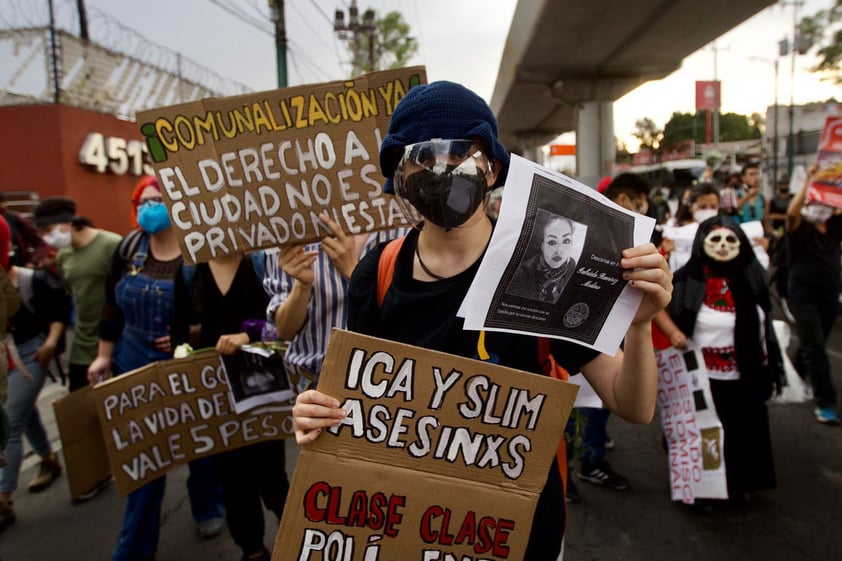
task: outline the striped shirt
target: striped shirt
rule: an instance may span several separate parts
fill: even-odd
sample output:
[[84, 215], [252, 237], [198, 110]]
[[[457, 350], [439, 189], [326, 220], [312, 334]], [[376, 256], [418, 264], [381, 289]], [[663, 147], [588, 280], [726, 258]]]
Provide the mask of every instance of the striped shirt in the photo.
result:
[[[349, 283], [335, 267], [319, 243], [306, 245], [305, 251], [319, 251], [314, 263], [315, 278], [307, 312], [307, 317], [302, 327], [290, 342], [284, 357], [284, 362], [292, 379], [301, 379], [300, 390], [305, 388], [304, 382], [312, 380], [314, 386], [320, 374], [330, 332], [333, 327], [346, 328], [348, 320], [348, 305], [346, 299]], [[290, 295], [295, 279], [285, 273], [278, 264], [277, 253], [267, 256], [267, 267], [263, 282], [264, 287], [271, 297], [267, 310], [267, 320], [274, 324], [276, 311]], [[409, 228], [397, 228], [392, 230], [375, 232], [368, 237], [361, 253], [361, 257], [381, 243], [405, 235]]]

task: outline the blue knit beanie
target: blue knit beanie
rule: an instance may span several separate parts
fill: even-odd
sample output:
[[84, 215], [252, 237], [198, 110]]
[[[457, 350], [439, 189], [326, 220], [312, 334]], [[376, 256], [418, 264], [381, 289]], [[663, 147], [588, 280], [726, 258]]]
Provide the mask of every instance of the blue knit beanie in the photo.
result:
[[380, 160], [382, 173], [387, 179], [384, 189], [386, 193], [394, 193], [393, 177], [398, 163], [403, 155], [405, 146], [434, 139], [481, 139], [489, 148], [491, 153], [485, 155], [503, 164], [493, 188], [502, 185], [505, 181], [509, 165], [509, 154], [498, 139], [498, 127], [496, 119], [490, 108], [482, 98], [462, 85], [447, 81], [437, 81], [426, 85], [415, 86], [401, 99], [391, 117], [388, 133], [380, 146]]

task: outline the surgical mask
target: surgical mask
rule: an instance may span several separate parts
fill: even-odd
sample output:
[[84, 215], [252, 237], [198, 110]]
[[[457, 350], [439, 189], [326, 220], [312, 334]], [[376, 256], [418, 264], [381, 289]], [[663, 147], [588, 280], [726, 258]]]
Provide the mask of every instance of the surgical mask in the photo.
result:
[[462, 226], [472, 217], [488, 195], [488, 178], [491, 173], [491, 163], [478, 149], [475, 142], [467, 140], [438, 140], [408, 145], [395, 173], [395, 193], [404, 212], [411, 217], [419, 214], [428, 221], [440, 227], [448, 229]]
[[823, 205], [811, 204], [806, 207], [805, 215], [807, 220], [812, 223], [822, 223], [828, 220], [833, 215], [833, 209]]
[[64, 230], [57, 226], [42, 236], [45, 243], [57, 249], [62, 249], [70, 247], [72, 242], [72, 232], [69, 230]]
[[718, 209], [700, 209], [693, 212], [693, 218], [696, 223], [701, 223], [710, 218], [714, 217], [718, 215]]
[[170, 218], [168, 214], [166, 206], [162, 203], [151, 201], [144, 203], [138, 207], [137, 220], [140, 227], [148, 234], [155, 234], [165, 230], [170, 227]]

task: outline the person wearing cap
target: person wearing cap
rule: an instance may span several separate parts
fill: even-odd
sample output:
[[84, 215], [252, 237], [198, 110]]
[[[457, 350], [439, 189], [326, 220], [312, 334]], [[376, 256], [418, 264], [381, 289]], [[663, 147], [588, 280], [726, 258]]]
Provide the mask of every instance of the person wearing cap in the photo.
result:
[[[497, 137], [497, 121], [487, 104], [476, 94], [456, 83], [441, 81], [412, 88], [396, 107], [380, 150], [381, 170], [387, 178], [385, 190], [394, 193], [409, 215], [418, 218], [417, 227], [407, 235], [395, 261], [393, 280], [380, 305], [377, 292], [380, 251], [372, 251], [361, 260], [353, 274], [349, 290], [349, 330], [456, 355], [475, 357], [478, 333], [465, 330], [457, 312], [478, 269], [494, 228], [484, 209], [487, 191], [505, 182], [510, 158]], [[617, 257], [624, 269], [623, 278], [643, 294], [642, 302], [627, 332], [624, 351], [618, 350], [615, 355], [603, 354], [567, 341], [551, 340], [551, 351], [556, 360], [570, 372], [582, 371], [608, 407], [628, 421], [647, 423], [654, 417], [658, 373], [652, 348], [650, 321], [670, 301], [671, 273], [653, 244], [626, 249]], [[555, 561], [560, 553], [566, 516], [561, 475], [554, 464], [539, 499], [525, 556], [526, 561]], [[338, 425], [346, 415], [338, 400], [313, 389], [299, 394], [293, 412], [296, 441], [303, 445], [313, 441], [322, 429]], [[501, 332], [485, 333], [485, 345], [489, 353], [496, 355], [502, 365], [541, 374], [538, 353], [538, 338]]]
[[42, 201], [34, 210], [33, 219], [45, 242], [59, 251], [56, 257], [56, 267], [72, 296], [75, 309], [74, 333], [69, 356], [69, 391], [74, 391], [87, 385], [87, 370], [98, 354], [98, 323], [105, 300], [105, 284], [114, 251], [122, 238], [116, 233], [94, 228], [91, 220], [77, 215], [76, 203], [71, 199], [63, 197], [51, 197]]

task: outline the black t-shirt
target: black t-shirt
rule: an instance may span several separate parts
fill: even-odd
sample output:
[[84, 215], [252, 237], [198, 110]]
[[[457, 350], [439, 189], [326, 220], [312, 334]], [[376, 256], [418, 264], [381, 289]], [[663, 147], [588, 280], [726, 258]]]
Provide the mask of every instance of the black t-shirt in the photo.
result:
[[842, 214], [830, 218], [827, 222], [827, 231], [824, 235], [809, 221], [802, 219], [798, 229], [788, 234], [790, 261], [789, 286], [790, 294], [795, 290], [817, 291], [827, 291], [831, 294], [838, 294], [842, 269], [840, 265], [840, 243], [842, 243]]
[[[262, 280], [255, 271], [251, 259], [247, 257], [242, 259], [229, 288], [226, 293], [222, 294], [207, 263], [197, 264], [192, 278], [182, 273], [175, 276], [174, 318], [171, 332], [173, 346], [188, 342], [190, 325], [201, 324], [201, 333], [198, 344], [199, 348], [215, 346], [222, 335], [245, 332], [249, 335], [250, 341], [260, 341], [261, 331], [257, 326], [245, 329], [243, 324], [248, 320], [265, 320], [265, 311], [270, 298], [263, 287]], [[186, 285], [189, 277], [191, 286]]]
[[[360, 333], [470, 358], [476, 358], [477, 352], [478, 332], [463, 330], [464, 319], [455, 316], [479, 267], [479, 260], [467, 270], [454, 277], [434, 282], [421, 281], [412, 278], [412, 266], [419, 233], [413, 230], [408, 235], [398, 256], [391, 286], [387, 292], [381, 309], [377, 301], [377, 283], [379, 258], [385, 243], [365, 256], [356, 267], [349, 288], [349, 329]], [[542, 373], [537, 354], [537, 337], [500, 332], [486, 332], [485, 344], [487, 351], [497, 357], [501, 365], [536, 373]], [[580, 345], [553, 339], [551, 347], [554, 358], [573, 375], [600, 353]]]
[[[364, 334], [475, 359], [479, 332], [463, 330], [464, 321], [456, 314], [479, 267], [479, 261], [458, 276], [434, 282], [421, 281], [411, 278], [414, 254], [419, 232], [413, 229], [407, 236], [396, 261], [392, 283], [384, 298], [382, 310], [377, 300], [378, 270], [379, 257], [385, 244], [367, 254], [356, 267], [349, 288], [349, 329]], [[557, 465], [553, 462], [536, 510], [525, 561], [557, 558], [565, 522], [565, 501]], [[485, 345], [488, 352], [504, 366], [541, 374], [536, 337], [500, 332], [486, 332]], [[575, 344], [553, 339], [551, 349], [555, 360], [573, 375], [598, 355], [597, 351]]]

